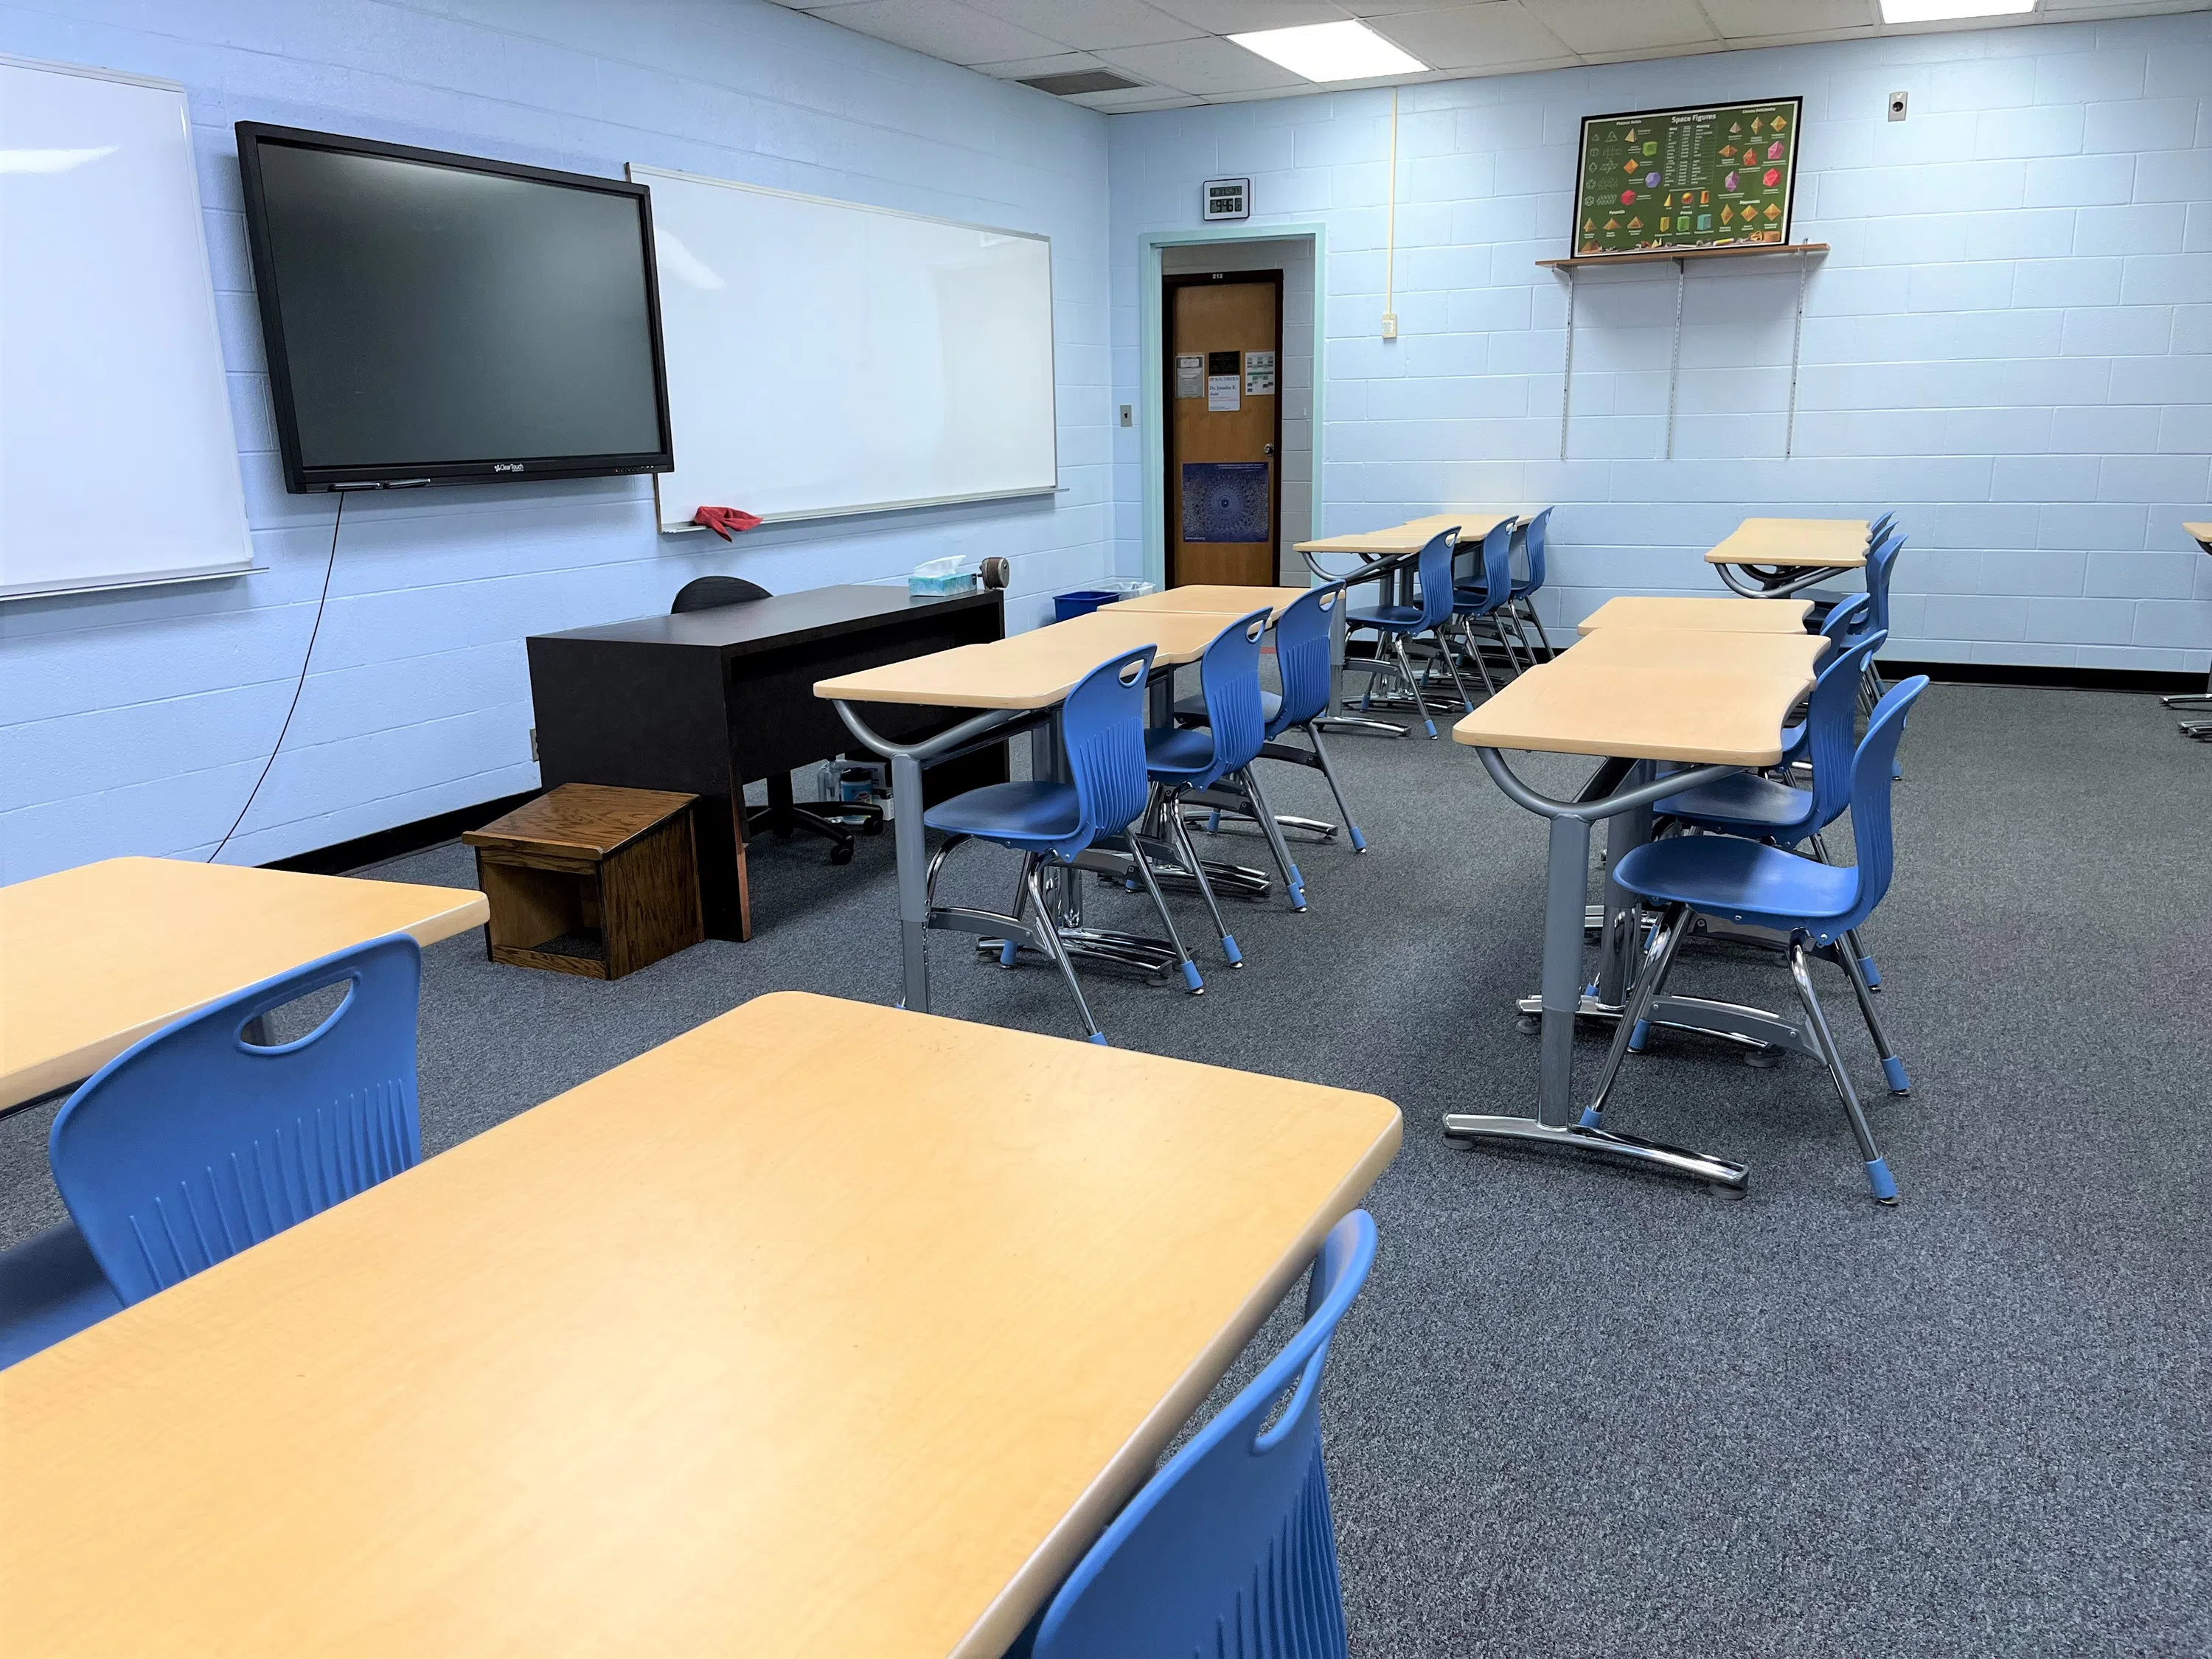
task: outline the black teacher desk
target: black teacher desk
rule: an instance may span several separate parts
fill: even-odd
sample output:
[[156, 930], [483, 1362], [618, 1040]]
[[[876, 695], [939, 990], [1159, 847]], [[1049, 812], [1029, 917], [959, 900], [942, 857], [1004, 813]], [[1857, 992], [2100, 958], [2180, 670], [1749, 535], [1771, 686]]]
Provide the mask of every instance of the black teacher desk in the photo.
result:
[[[744, 785], [828, 759], [854, 746], [833, 706], [812, 695], [817, 680], [1004, 635], [1002, 595], [994, 591], [940, 599], [911, 598], [900, 587], [851, 585], [830, 586], [723, 607], [532, 636], [526, 641], [543, 788], [578, 782], [692, 793], [701, 798], [695, 810], [702, 902], [709, 936], [742, 939], [750, 936], [750, 890], [745, 856]], [[935, 768], [927, 776], [929, 801], [1007, 778], [1003, 744]], [[961, 712], [915, 707], [889, 711], [878, 729], [898, 742], [912, 741], [957, 722]]]

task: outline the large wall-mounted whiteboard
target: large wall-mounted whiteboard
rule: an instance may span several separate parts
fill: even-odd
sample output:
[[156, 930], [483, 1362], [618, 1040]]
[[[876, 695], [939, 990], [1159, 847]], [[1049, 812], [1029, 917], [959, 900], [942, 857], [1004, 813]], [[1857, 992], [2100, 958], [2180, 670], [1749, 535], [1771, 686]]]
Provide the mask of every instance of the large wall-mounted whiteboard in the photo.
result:
[[251, 550], [183, 88], [168, 82], [0, 57], [0, 598], [207, 576], [249, 568]]
[[699, 505], [720, 505], [785, 520], [1050, 492], [1057, 487], [1050, 244], [1048, 239], [631, 165], [629, 175], [650, 185], [676, 467], [656, 481], [662, 528], [685, 529]]

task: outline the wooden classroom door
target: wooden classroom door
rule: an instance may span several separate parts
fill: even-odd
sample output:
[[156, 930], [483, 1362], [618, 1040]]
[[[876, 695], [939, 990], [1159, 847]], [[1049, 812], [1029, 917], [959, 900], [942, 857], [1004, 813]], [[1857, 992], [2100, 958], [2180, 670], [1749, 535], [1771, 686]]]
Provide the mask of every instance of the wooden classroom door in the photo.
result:
[[1166, 568], [1169, 585], [1218, 584], [1268, 586], [1277, 583], [1281, 433], [1279, 383], [1282, 272], [1267, 270], [1174, 276], [1164, 278], [1166, 407]]

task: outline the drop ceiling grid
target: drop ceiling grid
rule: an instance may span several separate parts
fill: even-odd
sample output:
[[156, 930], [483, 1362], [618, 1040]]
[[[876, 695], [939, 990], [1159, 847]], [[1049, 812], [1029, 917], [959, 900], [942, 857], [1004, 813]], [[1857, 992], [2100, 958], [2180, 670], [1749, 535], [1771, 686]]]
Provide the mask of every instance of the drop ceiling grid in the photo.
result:
[[1827, 40], [2209, 9], [2212, 0], [2043, 0], [2034, 14], [1936, 25], [1884, 26], [1877, 0], [775, 0], [777, 3], [1000, 79], [1017, 80], [1091, 70], [1114, 70], [1141, 84], [1069, 100], [1110, 113], [1304, 94], [1324, 90], [1222, 38], [1231, 33], [1358, 18], [1427, 64], [1429, 72], [1334, 84], [1335, 88], [1401, 84]]

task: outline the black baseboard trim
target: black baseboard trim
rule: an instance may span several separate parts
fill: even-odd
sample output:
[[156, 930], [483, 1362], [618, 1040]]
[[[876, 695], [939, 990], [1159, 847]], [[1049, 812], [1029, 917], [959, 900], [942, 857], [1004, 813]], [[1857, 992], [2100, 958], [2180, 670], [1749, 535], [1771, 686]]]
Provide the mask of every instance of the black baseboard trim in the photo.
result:
[[337, 875], [426, 849], [453, 839], [465, 830], [477, 828], [535, 798], [541, 792], [532, 790], [457, 809], [272, 862], [264, 867], [322, 875]]
[[2034, 666], [2000, 664], [1922, 662], [1881, 658], [1877, 662], [1883, 678], [1890, 683], [1923, 673], [1936, 683], [2111, 691], [2147, 695], [2168, 695], [2204, 691], [2205, 677], [2192, 673], [2070, 666]]

